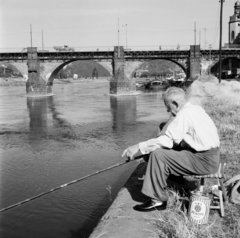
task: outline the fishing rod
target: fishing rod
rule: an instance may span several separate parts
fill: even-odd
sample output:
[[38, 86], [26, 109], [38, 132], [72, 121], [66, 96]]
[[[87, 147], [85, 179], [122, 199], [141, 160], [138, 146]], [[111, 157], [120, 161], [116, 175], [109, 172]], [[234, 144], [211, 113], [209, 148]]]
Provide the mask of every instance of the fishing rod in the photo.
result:
[[46, 192], [43, 192], [39, 194], [27, 199], [17, 203], [4, 208], [0, 210], [0, 214], [1, 213], [5, 211], [9, 210], [26, 203], [43, 196], [47, 194], [51, 193], [57, 190], [61, 189], [70, 185], [78, 182], [88, 178], [106, 171], [112, 169], [116, 167], [118, 167], [127, 163], [134, 160], [139, 159], [143, 157], [143, 155], [138, 155], [140, 156], [136, 156], [134, 159], [130, 160], [130, 158], [129, 158], [125, 161], [121, 163], [116, 164], [102, 170], [94, 172], [94, 173], [88, 175], [72, 181], [64, 184], [57, 187], [53, 188], [50, 190]]

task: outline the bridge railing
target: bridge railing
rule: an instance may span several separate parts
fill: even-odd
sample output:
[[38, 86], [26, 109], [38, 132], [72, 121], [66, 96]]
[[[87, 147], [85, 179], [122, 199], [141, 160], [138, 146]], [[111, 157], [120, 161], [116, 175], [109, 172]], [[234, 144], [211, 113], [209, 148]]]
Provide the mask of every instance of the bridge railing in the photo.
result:
[[[47, 47], [41, 48], [43, 47], [37, 47], [38, 52], [59, 52], [59, 51], [63, 52], [67, 52], [72, 51], [81, 52], [106, 51], [111, 51], [111, 53], [114, 49], [114, 46], [69, 46], [68, 48], [64, 48], [64, 46], [57, 46], [58, 47], [62, 47], [62, 49], [56, 50], [56, 46], [51, 46], [52, 47]], [[145, 45], [135, 46], [137, 45], [129, 46], [122, 46], [124, 47], [124, 51], [154, 51], [165, 50], [163, 51], [170, 50], [190, 50], [190, 45], [180, 45], [176, 44], [178, 45]], [[0, 48], [0, 53], [23, 52], [27, 52], [27, 47], [15, 47], [11, 48]], [[220, 46], [214, 45], [212, 45], [210, 49], [209, 47], [202, 45], [204, 46], [200, 46], [201, 51], [202, 50], [218, 50]], [[240, 47], [238, 46], [234, 47], [234, 45], [230, 46], [226, 44], [224, 45], [222, 49], [240, 49]]]
[[23, 52], [22, 49], [24, 49], [19, 47], [15, 47], [13, 48], [0, 48], [0, 53], [4, 53], [19, 52]]
[[[64, 46], [54, 46], [52, 47], [47, 47], [41, 48], [43, 47], [37, 47], [38, 52], [70, 52], [74, 51], [79, 52], [83, 51], [83, 52], [102, 51], [114, 51], [114, 46], [86, 46], [82, 47], [82, 46], [73, 47], [71, 46], [64, 48]], [[15, 47], [13, 48], [0, 48], [0, 53], [23, 52], [27, 52], [27, 48], [29, 47]], [[57, 50], [53, 47], [59, 47]], [[34, 45], [33, 47], [35, 47]], [[63, 48], [60, 48], [61, 47]]]
[[145, 45], [141, 46], [128, 46], [126, 50], [126, 47], [124, 47], [125, 50], [138, 51], [154, 51], [165, 50], [163, 51], [170, 50], [168, 51], [173, 50], [188, 50], [190, 49], [190, 45], [160, 45], [146, 46], [148, 45], [144, 46]]

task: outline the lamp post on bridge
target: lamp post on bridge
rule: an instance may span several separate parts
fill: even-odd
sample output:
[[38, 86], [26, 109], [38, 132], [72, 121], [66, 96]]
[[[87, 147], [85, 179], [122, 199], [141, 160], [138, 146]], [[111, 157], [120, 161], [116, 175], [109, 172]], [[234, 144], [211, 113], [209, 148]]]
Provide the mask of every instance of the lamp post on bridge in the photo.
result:
[[199, 44], [201, 48], [201, 31], [199, 31]]
[[223, 2], [226, 0], [220, 0], [220, 33], [219, 48], [219, 83], [221, 83], [222, 65], [222, 16], [223, 6]]
[[127, 41], [127, 24], [121, 26], [124, 27], [125, 25], [126, 35], [126, 50], [127, 48], [127, 44], [128, 46]]
[[206, 49], [207, 42], [206, 39], [206, 34], [207, 28], [206, 27], [204, 28], [203, 29], [205, 33], [204, 36], [204, 49]]
[[118, 20], [118, 57], [120, 57], [120, 44], [119, 46], [120, 41], [120, 37], [119, 24], [119, 17]]
[[209, 57], [210, 63], [211, 61], [211, 54], [212, 46], [213, 45], [209, 44], [209, 48], [210, 52]]

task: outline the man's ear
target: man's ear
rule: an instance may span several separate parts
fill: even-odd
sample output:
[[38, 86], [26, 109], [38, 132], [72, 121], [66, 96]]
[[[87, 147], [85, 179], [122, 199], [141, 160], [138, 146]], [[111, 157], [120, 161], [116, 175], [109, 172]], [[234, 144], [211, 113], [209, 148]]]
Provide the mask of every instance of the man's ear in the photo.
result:
[[177, 109], [179, 106], [179, 105], [176, 101], [172, 101], [172, 103]]

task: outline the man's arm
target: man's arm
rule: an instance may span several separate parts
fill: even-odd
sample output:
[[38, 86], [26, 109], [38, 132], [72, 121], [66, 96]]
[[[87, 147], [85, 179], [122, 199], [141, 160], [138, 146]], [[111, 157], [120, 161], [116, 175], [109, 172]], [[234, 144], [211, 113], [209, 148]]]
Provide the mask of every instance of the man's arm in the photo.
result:
[[188, 131], [189, 127], [188, 119], [187, 118], [183, 112], [179, 112], [176, 117], [172, 117], [164, 127], [162, 131], [160, 132], [158, 137], [154, 139], [152, 139], [139, 143], [139, 148], [142, 154], [147, 154], [157, 149], [158, 148], [172, 148], [175, 143], [179, 144], [182, 140], [187, 131]]
[[157, 149], [162, 147], [163, 148], [172, 148], [173, 146], [173, 141], [168, 137], [164, 135], [161, 135], [157, 138], [151, 139], [131, 146], [124, 150], [122, 157], [126, 156], [131, 159], [130, 160], [134, 159], [134, 156], [139, 152], [144, 155], [144, 154], [148, 154]]
[[136, 144], [125, 149], [122, 155], [122, 157], [126, 156], [130, 158], [132, 160], [135, 154], [138, 153], [144, 154], [148, 154], [158, 148], [164, 147], [168, 148], [172, 148], [173, 144], [171, 139], [170, 138], [165, 136], [164, 133], [165, 133], [168, 126], [172, 121], [175, 118], [171, 117], [166, 123], [165, 122], [163, 128], [160, 128], [159, 126], [160, 131], [157, 138], [155, 138]]
[[147, 154], [157, 149], [162, 147], [165, 148], [172, 148], [173, 146], [173, 140], [169, 137], [165, 135], [161, 135], [157, 138], [152, 139], [142, 142], [139, 143], [139, 150], [140, 150], [142, 154]]

